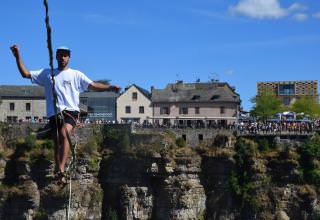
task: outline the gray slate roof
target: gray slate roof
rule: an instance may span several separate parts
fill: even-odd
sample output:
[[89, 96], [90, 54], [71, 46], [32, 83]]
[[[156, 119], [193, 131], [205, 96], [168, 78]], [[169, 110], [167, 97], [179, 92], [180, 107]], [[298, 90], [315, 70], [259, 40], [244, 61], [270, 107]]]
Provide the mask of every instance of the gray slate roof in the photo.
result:
[[133, 86], [137, 88], [142, 94], [150, 100], [151, 98], [151, 94], [148, 90], [141, 88], [143, 87], [138, 86], [135, 84], [131, 84], [131, 85], [126, 87], [125, 91], [122, 92], [120, 96], [125, 93], [126, 93], [127, 90]]
[[233, 88], [228, 85], [228, 83], [222, 82], [197, 83], [183, 83], [179, 82], [181, 83], [168, 84], [165, 89], [152, 89], [152, 102], [240, 102], [240, 96], [235, 92]]
[[44, 99], [45, 97], [45, 95], [44, 88], [39, 86], [29, 86], [5, 85], [1, 85], [0, 88], [0, 97], [3, 98], [13, 98], [11, 97], [20, 98], [39, 98]]
[[[45, 97], [45, 91], [43, 87], [39, 86], [31, 86], [33, 85], [28, 86], [24, 85], [20, 86], [16, 85], [0, 85], [0, 97], [5, 98], [39, 98], [44, 99]], [[80, 94], [80, 97], [113, 97], [115, 98], [119, 95], [113, 92], [109, 92], [105, 91], [107, 92], [84, 92]]]
[[132, 85], [134, 86], [142, 93], [148, 98], [151, 99], [151, 94], [148, 90], [141, 88], [143, 87], [138, 86], [135, 84]]

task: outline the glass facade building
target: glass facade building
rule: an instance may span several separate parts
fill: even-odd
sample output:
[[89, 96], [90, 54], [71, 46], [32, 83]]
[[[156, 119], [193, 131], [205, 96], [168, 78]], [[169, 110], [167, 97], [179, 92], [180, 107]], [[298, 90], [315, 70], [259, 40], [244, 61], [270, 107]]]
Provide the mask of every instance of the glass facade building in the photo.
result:
[[293, 103], [298, 99], [302, 97], [311, 97], [318, 101], [318, 81], [316, 80], [310, 80], [308, 81], [285, 81], [263, 82], [258, 82], [257, 85], [258, 95], [266, 94], [266, 93], [275, 95], [282, 101], [284, 105], [289, 105]]
[[87, 106], [87, 112], [86, 116], [83, 117], [82, 120], [88, 119], [92, 122], [98, 121], [100, 120], [108, 122], [115, 122], [116, 120], [116, 101], [118, 94], [117, 94], [113, 92], [92, 92], [91, 91], [87, 92], [81, 93], [80, 98], [80, 103], [83, 105]]

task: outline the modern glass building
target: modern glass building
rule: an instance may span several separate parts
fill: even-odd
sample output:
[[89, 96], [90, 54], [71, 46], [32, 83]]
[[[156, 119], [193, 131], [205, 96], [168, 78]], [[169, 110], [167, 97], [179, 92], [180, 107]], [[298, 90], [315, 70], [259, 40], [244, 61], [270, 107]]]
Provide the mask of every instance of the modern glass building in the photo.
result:
[[92, 122], [98, 121], [101, 120], [107, 122], [115, 122], [116, 120], [116, 100], [118, 96], [119, 95], [113, 92], [93, 92], [89, 91], [80, 94], [80, 103], [83, 105], [87, 106], [87, 112], [86, 116], [83, 116], [82, 120], [88, 119]]
[[274, 94], [282, 100], [283, 104], [288, 105], [292, 104], [295, 100], [305, 96], [311, 97], [318, 101], [318, 81], [316, 80], [311, 80], [307, 81], [285, 81], [263, 82], [258, 82], [257, 85], [258, 95], [263, 95], [261, 94], [269, 93]]

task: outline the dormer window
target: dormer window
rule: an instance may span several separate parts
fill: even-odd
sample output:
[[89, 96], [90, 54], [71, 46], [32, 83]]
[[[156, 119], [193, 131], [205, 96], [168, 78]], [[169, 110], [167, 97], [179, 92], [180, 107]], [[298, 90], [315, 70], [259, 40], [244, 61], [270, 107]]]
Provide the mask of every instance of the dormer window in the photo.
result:
[[220, 98], [220, 95], [213, 95], [211, 98], [211, 100], [216, 100]]
[[200, 95], [194, 95], [192, 98], [192, 100], [199, 100], [200, 99]]

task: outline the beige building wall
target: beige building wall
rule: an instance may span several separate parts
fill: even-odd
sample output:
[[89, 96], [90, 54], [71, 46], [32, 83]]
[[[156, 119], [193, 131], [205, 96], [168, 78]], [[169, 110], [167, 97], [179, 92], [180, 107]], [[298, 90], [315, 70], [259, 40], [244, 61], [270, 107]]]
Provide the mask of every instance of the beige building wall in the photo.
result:
[[[142, 93], [134, 86], [131, 86], [130, 88], [117, 98], [117, 121], [120, 122], [127, 119], [131, 119], [135, 118], [139, 120], [140, 123], [143, 123], [146, 119], [147, 121], [149, 116], [150, 118], [152, 115], [151, 101]], [[140, 105], [144, 107], [144, 113], [139, 113], [139, 109]], [[130, 106], [131, 112], [132, 113], [126, 113], [126, 106]], [[133, 93], [137, 93], [137, 99], [133, 99], [132, 95]]]
[[[7, 121], [7, 116], [17, 116], [17, 120], [26, 120], [26, 117], [39, 117], [37, 118], [42, 119], [47, 116], [46, 115], [46, 106], [45, 99], [38, 99], [34, 100], [34, 99], [30, 100], [22, 99], [2, 99], [0, 103], [0, 121]], [[26, 111], [26, 103], [30, 103], [30, 111]], [[10, 103], [14, 103], [14, 110], [10, 110]]]
[[[236, 122], [236, 119], [239, 107], [236, 103], [230, 103], [225, 102], [225, 103], [153, 103], [154, 111], [154, 119], [161, 118], [167, 118], [165, 117], [171, 118], [170, 122], [172, 123], [174, 122], [174, 118], [178, 117], [182, 119], [185, 118], [201, 118], [206, 119], [204, 118], [215, 120], [226, 118], [228, 123]], [[161, 114], [161, 107], [169, 107], [170, 109], [169, 115]], [[188, 107], [188, 114], [180, 114], [180, 107]], [[199, 114], [196, 114], [196, 107], [200, 108], [199, 109]], [[221, 108], [223, 108], [223, 113], [221, 113]], [[162, 119], [158, 121], [162, 124]]]

